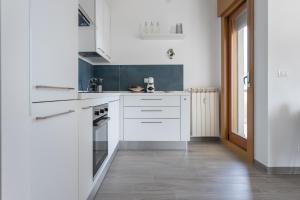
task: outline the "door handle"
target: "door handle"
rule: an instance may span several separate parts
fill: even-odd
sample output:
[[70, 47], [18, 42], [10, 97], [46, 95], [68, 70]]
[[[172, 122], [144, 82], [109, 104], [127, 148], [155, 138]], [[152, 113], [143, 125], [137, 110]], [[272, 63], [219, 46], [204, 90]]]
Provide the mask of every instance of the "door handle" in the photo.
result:
[[75, 112], [75, 110], [71, 110], [64, 112], [50, 115], [46, 116], [42, 116], [34, 118], [38, 121], [41, 120], [44, 120], [60, 116], [68, 114]]
[[162, 122], [160, 121], [156, 121], [158, 122], [140, 122], [143, 124], [162, 124]]
[[93, 107], [91, 106], [87, 106], [89, 107], [85, 107], [81, 108], [84, 110], [87, 110]]
[[69, 87], [65, 87], [55, 86], [41, 85], [36, 85], [35, 88], [38, 89], [52, 89], [67, 90], [75, 90], [75, 88]]
[[141, 112], [162, 112], [164, 110], [141, 110]]

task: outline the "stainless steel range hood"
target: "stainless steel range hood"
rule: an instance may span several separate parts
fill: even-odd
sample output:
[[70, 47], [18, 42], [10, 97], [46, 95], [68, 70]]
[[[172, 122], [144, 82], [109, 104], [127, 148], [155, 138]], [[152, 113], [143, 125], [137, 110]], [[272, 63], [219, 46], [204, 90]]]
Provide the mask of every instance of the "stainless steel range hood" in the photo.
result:
[[83, 8], [79, 5], [78, 14], [78, 26], [81, 27], [87, 27], [91, 25], [91, 20], [87, 13], [85, 12]]

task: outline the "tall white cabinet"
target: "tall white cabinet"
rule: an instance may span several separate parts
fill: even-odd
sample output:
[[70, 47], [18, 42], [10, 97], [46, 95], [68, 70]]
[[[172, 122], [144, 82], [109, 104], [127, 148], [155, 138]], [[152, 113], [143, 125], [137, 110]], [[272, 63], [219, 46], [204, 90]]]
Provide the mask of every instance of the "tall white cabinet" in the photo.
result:
[[76, 125], [78, 121], [76, 109], [77, 109], [77, 101], [65, 101], [63, 102], [39, 103], [32, 105], [32, 110], [34, 114], [33, 118], [32, 129], [30, 136], [31, 145], [30, 154], [30, 172], [31, 200], [78, 200], [78, 133]]
[[30, 0], [30, 23], [29, 27], [30, 31], [30, 47], [29, 51], [30, 59], [30, 80], [31, 109], [32, 121], [30, 139], [31, 143], [30, 154], [30, 176], [29, 180], [31, 188], [30, 195], [32, 200], [78, 200], [78, 125], [78, 117], [77, 102], [73, 99], [77, 99], [78, 75], [78, 0]]
[[36, 102], [58, 100], [65, 100], [74, 99], [77, 97], [78, 79], [78, 1], [74, 0], [30, 0], [30, 54], [31, 96], [32, 102]]

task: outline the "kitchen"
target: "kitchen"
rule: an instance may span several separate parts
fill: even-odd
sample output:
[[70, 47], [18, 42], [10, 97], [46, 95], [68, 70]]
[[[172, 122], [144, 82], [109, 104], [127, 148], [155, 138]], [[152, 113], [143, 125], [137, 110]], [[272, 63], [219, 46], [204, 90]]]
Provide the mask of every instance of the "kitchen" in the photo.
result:
[[[31, 200], [148, 199], [241, 199], [254, 195], [261, 199], [276, 190], [278, 197], [291, 187], [296, 191], [300, 191], [289, 183], [300, 181], [295, 177], [266, 176], [266, 173], [281, 172], [287, 173], [296, 172], [299, 147], [296, 136], [282, 139], [293, 144], [286, 145], [281, 154], [272, 154], [272, 140], [266, 142], [265, 120], [261, 104], [254, 104], [254, 79], [256, 84], [255, 101], [265, 102], [265, 83], [261, 77], [266, 74], [263, 67], [244, 69], [243, 74], [238, 74], [236, 88], [249, 95], [232, 100], [236, 94], [230, 96], [229, 84], [234, 84], [226, 70], [228, 62], [224, 61], [228, 44], [224, 32], [227, 20], [238, 16], [240, 20], [233, 20], [242, 31], [249, 30], [242, 38], [248, 49], [247, 41], [255, 42], [256, 47], [247, 51], [250, 62], [254, 62], [252, 54], [255, 48], [257, 65], [266, 66], [262, 57], [266, 46], [264, 21], [257, 22], [255, 40], [251, 40], [254, 33], [252, 24], [254, 15], [245, 15], [245, 8], [251, 14], [253, 0], [188, 0], [11, 0], [1, 0], [1, 185], [1, 200]], [[256, 0], [257, 16], [264, 20], [266, 6], [263, 1]], [[296, 69], [288, 68], [277, 75], [283, 83], [290, 75], [287, 71]], [[230, 133], [232, 126], [236, 126], [243, 131], [245, 138]], [[276, 179], [279, 184], [264, 187]], [[295, 191], [290, 199], [299, 199]], [[234, 10], [243, 14], [227, 14]], [[244, 112], [229, 113], [244, 108]], [[266, 192], [259, 189], [261, 183]], [[290, 122], [291, 127], [298, 126]], [[260, 171], [257, 166], [266, 170]], [[275, 165], [268, 163], [273, 160]]]
[[[46, 1], [32, 0], [19, 5], [18, 16], [13, 17], [22, 29], [14, 33], [23, 33], [18, 43], [20, 56], [24, 52], [23, 63], [29, 63], [15, 78], [28, 84], [19, 85], [24, 94], [21, 105], [18, 99], [19, 113], [24, 110], [24, 118], [20, 124], [24, 133], [28, 133], [29, 137], [17, 136], [24, 150], [19, 155], [22, 162], [22, 167], [6, 160], [6, 156], [16, 154], [14, 150], [10, 151], [4, 147], [9, 153], [3, 156], [4, 164], [2, 168], [6, 173], [3, 174], [3, 183], [12, 171], [18, 177], [24, 177], [17, 184], [25, 190], [15, 193], [10, 192], [12, 188], [8, 185], [3, 190], [3, 199], [93, 199], [107, 172], [118, 150], [149, 149], [185, 150], [190, 139], [190, 93], [185, 91], [186, 87], [185, 76], [189, 75], [185, 69], [183, 49], [185, 39], [190, 41], [190, 26], [186, 26], [185, 19], [171, 19], [153, 14], [142, 15], [138, 22], [127, 22], [133, 29], [135, 43], [142, 43], [136, 50], [132, 46], [131, 51], [144, 49], [143, 58], [136, 54], [136, 58], [124, 60], [120, 57], [124, 55], [122, 48], [114, 47], [114, 44], [126, 46], [117, 41], [123, 37], [113, 35], [117, 33], [122, 34], [114, 17], [122, 19], [126, 14], [119, 11], [122, 7], [122, 1], [93, 0], [73, 1]], [[7, 138], [3, 137], [8, 148], [15, 132]], [[163, 10], [172, 5], [172, 1], [163, 1]], [[188, 79], [190, 85], [201, 85], [198, 80]], [[206, 5], [215, 12], [216, 2]], [[175, 7], [181, 6], [181, 2], [176, 2]], [[176, 24], [182, 29], [176, 31]], [[151, 27], [155, 22], [155, 32]], [[139, 92], [129, 92], [130, 88]], [[217, 22], [212, 29], [217, 29]], [[217, 21], [215, 17], [208, 19]], [[204, 35], [210, 35], [208, 30]], [[191, 56], [197, 52], [191, 51]], [[115, 11], [121, 16], [114, 15]], [[207, 82], [208, 86], [214, 82]]]

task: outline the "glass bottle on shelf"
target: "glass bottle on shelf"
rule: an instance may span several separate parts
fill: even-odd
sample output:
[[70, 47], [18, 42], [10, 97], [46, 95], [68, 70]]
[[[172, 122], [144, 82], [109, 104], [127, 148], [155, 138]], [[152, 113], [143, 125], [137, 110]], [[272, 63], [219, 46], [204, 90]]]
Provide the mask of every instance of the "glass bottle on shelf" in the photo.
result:
[[154, 33], [154, 24], [151, 20], [150, 27], [150, 33]]
[[159, 34], [160, 32], [160, 23], [158, 22], [156, 22], [156, 28], [155, 33]]

